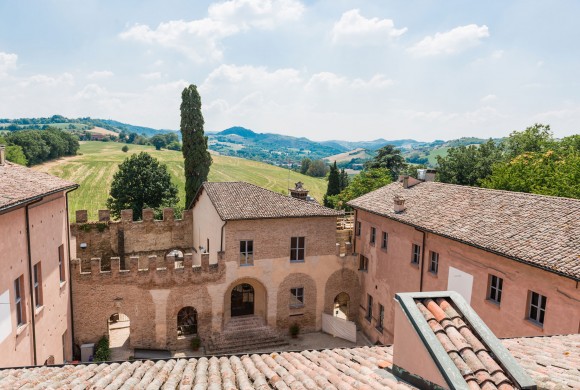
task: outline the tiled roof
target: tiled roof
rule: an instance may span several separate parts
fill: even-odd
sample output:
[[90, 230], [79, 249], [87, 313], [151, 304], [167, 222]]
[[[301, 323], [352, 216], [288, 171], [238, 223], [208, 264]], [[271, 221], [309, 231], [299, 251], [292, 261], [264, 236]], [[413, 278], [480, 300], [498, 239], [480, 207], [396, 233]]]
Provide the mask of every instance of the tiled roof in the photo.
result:
[[437, 338], [471, 389], [490, 389], [511, 390], [515, 388], [512, 382], [489, 351], [464, 321], [463, 317], [455, 310], [446, 298], [439, 298], [435, 300], [429, 299], [416, 299], [415, 303]]
[[205, 182], [202, 187], [207, 193], [222, 220], [236, 220], [274, 218], [311, 217], [326, 216], [338, 216], [344, 213], [320, 205], [315, 202], [310, 202], [279, 194], [246, 182]]
[[539, 389], [580, 389], [580, 333], [562, 336], [552, 336], [506, 339], [502, 340], [503, 345], [507, 348], [517, 361], [524, 368], [537, 384]]
[[[580, 200], [447, 184], [435, 182], [424, 182], [405, 189], [399, 181], [388, 185], [348, 202], [350, 206], [395, 220], [517, 260], [579, 280], [580, 276]], [[405, 199], [405, 211], [396, 214], [393, 209], [393, 199], [396, 195]]]
[[67, 365], [60, 367], [43, 367], [0, 370], [0, 388], [17, 388], [28, 387], [32, 388], [117, 389], [206, 389], [297, 389], [398, 389], [402, 390], [410, 388], [383, 369], [392, 365], [392, 347], [361, 347], [360, 348], [245, 355], [241, 356], [161, 360], [156, 362], [150, 361], [141, 361], [79, 365]]
[[3, 165], [0, 165], [0, 210], [9, 208], [33, 198], [60, 190], [63, 190], [76, 187], [76, 184], [45, 173], [39, 172], [14, 163], [7, 162]]

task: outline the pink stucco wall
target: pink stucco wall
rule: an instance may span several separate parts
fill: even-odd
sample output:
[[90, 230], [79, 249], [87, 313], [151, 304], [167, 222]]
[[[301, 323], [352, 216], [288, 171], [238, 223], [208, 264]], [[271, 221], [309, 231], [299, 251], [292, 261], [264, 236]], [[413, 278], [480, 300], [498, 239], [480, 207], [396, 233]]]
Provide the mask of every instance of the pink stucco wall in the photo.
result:
[[[66, 197], [61, 193], [47, 198], [29, 208], [32, 265], [41, 263], [42, 306], [37, 309], [32, 299], [33, 293], [30, 289], [26, 234], [25, 207], [0, 215], [0, 265], [4, 271], [0, 273], [0, 294], [8, 290], [10, 295], [11, 334], [0, 342], [0, 350], [8, 352], [0, 354], [0, 366], [33, 365], [32, 318], [34, 314], [36, 326], [36, 342], [37, 364], [42, 364], [52, 355], [55, 363], [63, 363], [63, 334], [65, 341], [64, 352], [68, 360], [71, 359], [69, 290], [67, 237], [68, 231], [66, 215]], [[17, 329], [14, 299], [14, 280], [23, 274], [24, 305], [26, 316], [25, 325]], [[64, 261], [66, 269], [66, 282], [60, 283], [59, 264], [59, 245], [63, 245]]]
[[[374, 317], [378, 316], [378, 304], [385, 305], [385, 324], [382, 333], [376, 329], [376, 318], [369, 322], [365, 320], [360, 321], [366, 334], [374, 341], [389, 343], [393, 342], [394, 316], [394, 294], [400, 292], [423, 291], [443, 291], [448, 289], [449, 266], [473, 275], [472, 295], [470, 304], [496, 335], [500, 337], [532, 336], [575, 333], [579, 331], [580, 321], [580, 290], [574, 280], [531, 266], [452, 240], [426, 232], [422, 255], [425, 262], [423, 269], [423, 282], [421, 287], [421, 265], [411, 265], [412, 244], [423, 246], [423, 233], [410, 226], [373, 214], [359, 210], [356, 217], [362, 224], [361, 236], [356, 238], [356, 251], [369, 258], [369, 272], [361, 272], [362, 286], [360, 316], [364, 318], [367, 294], [374, 297]], [[530, 289], [547, 297], [546, 315], [543, 328], [526, 319], [528, 296]], [[501, 306], [487, 300], [488, 279], [490, 273], [503, 278], [503, 290]], [[439, 252], [439, 269], [436, 275], [428, 271], [429, 251]], [[384, 230], [389, 236], [387, 250], [381, 248], [381, 237]], [[375, 246], [369, 244], [371, 225], [377, 229]]]

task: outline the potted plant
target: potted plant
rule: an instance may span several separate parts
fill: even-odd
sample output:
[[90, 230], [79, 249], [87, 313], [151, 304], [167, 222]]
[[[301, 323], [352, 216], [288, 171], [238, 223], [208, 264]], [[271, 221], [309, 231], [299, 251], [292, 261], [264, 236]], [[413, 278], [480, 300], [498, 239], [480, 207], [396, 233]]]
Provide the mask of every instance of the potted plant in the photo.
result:
[[195, 337], [191, 339], [191, 347], [193, 351], [195, 351], [199, 350], [201, 343], [201, 341], [199, 337]]
[[300, 326], [296, 323], [295, 323], [291, 325], [289, 330], [292, 338], [297, 338], [300, 331]]

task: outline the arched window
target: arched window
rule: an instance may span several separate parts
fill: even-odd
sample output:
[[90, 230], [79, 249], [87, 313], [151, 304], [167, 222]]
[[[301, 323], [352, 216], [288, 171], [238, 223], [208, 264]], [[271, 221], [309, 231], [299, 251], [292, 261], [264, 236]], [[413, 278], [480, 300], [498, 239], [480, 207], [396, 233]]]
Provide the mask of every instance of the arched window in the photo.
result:
[[172, 249], [166, 256], [167, 259], [174, 260], [175, 262], [175, 268], [183, 268], [183, 264], [184, 256], [183, 252], [177, 249]]
[[177, 319], [177, 332], [178, 336], [183, 336], [197, 334], [197, 311], [192, 307], [184, 307], [178, 312]]

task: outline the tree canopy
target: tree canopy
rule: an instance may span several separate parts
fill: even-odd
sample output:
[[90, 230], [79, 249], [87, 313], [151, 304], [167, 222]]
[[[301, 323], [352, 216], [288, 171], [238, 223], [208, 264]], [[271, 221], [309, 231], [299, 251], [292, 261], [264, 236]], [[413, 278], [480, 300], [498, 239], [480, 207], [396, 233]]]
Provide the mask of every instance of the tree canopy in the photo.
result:
[[[48, 160], [66, 156], [71, 156], [76, 154], [80, 146], [77, 137], [69, 132], [54, 128], [49, 127], [44, 130], [19, 130], [6, 135], [5, 139], [8, 145], [14, 145], [20, 147], [29, 166], [41, 163]], [[19, 153], [17, 150], [11, 153]]]
[[208, 138], [204, 134], [204, 121], [201, 109], [201, 99], [196, 86], [192, 84], [184, 89], [182, 93], [182, 102], [180, 107], [181, 113], [181, 119], [180, 128], [183, 142], [182, 151], [185, 160], [184, 165], [186, 184], [185, 182], [186, 202], [186, 207], [190, 205], [196, 193], [208, 176], [212, 159], [208, 149]]
[[145, 151], [138, 154], [134, 154], [127, 158], [119, 166], [119, 170], [115, 173], [107, 202], [107, 206], [115, 217], [119, 217], [123, 209], [133, 209], [133, 219], [138, 220], [142, 218], [142, 208], [152, 208], [158, 210], [163, 207], [174, 207], [179, 201], [177, 187], [171, 182], [171, 178], [166, 165], [160, 163]]
[[365, 163], [365, 169], [369, 169], [384, 168], [390, 171], [392, 180], [396, 180], [401, 171], [406, 167], [405, 158], [401, 155], [401, 151], [393, 145], [387, 145], [377, 150], [377, 155], [371, 160]]
[[346, 203], [351, 200], [382, 187], [392, 182], [390, 170], [385, 168], [375, 168], [373, 169], [366, 169], [352, 179], [345, 189], [337, 195], [327, 197], [328, 207], [333, 207], [337, 209], [342, 209], [346, 207]]
[[330, 166], [330, 171], [329, 171], [327, 191], [324, 197], [324, 205], [329, 207], [330, 205], [326, 199], [330, 196], [337, 195], [341, 192], [340, 183], [340, 174], [335, 160], [333, 165]]

